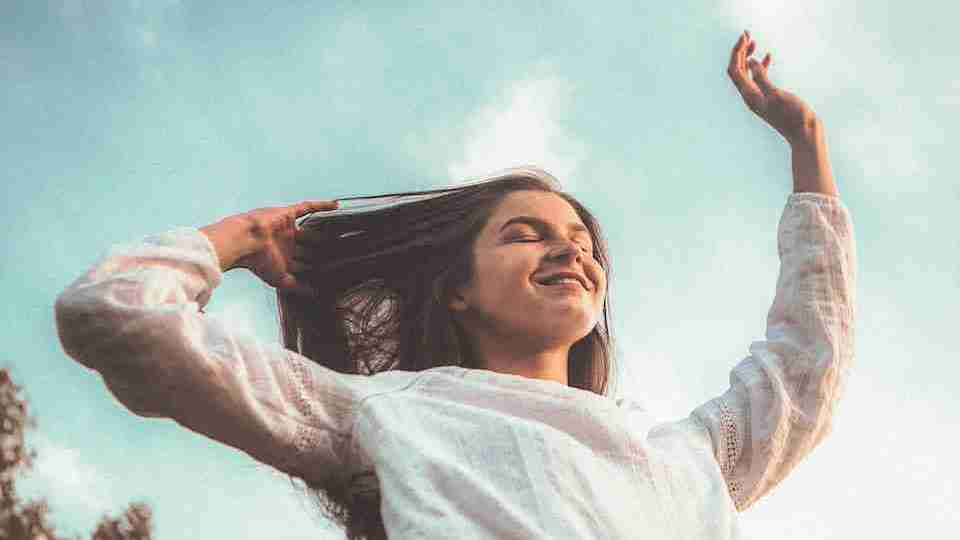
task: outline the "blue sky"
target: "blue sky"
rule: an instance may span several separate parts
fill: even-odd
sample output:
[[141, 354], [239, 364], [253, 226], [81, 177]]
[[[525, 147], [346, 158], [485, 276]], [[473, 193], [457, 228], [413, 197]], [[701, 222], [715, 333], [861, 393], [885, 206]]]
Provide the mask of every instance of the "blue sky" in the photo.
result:
[[[26, 494], [47, 494], [61, 532], [89, 532], [102, 512], [117, 512], [133, 499], [146, 499], [156, 511], [157, 539], [338, 538], [279, 475], [245, 455], [185, 430], [171, 421], [136, 417], [115, 401], [96, 374], [71, 361], [60, 348], [53, 320], [54, 297], [111, 245], [183, 225], [199, 227], [256, 207], [442, 185], [523, 162], [543, 166], [598, 215], [612, 246], [614, 331], [628, 376], [622, 392], [646, 402], [663, 419], [677, 418], [726, 389], [729, 371], [763, 335], [777, 276], [776, 226], [792, 185], [788, 145], [746, 107], [725, 73], [731, 47], [745, 27], [759, 43], [754, 58], [772, 52], [771, 80], [802, 97], [823, 118], [836, 182], [854, 220], [859, 267], [856, 361], [831, 437], [773, 492], [741, 516], [747, 538], [945, 537], [960, 525], [957, 501], [960, 401], [953, 388], [960, 377], [953, 310], [960, 300], [960, 184], [947, 130], [960, 123], [960, 91], [951, 21], [960, 15], [954, 4], [832, 1], [606, 2], [469, 3], [425, 2], [419, 7], [387, 8], [387, 3], [23, 0], [0, 3], [2, 211], [12, 225], [0, 233], [4, 360], [29, 397], [40, 427], [30, 438], [40, 454], [36, 470], [23, 484]], [[273, 291], [242, 270], [228, 273], [206, 311], [265, 341], [279, 341]]]

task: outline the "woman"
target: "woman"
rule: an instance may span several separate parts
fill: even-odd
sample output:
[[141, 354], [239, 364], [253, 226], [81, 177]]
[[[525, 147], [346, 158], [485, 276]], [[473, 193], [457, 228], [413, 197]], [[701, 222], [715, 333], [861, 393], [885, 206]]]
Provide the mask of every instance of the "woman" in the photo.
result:
[[[608, 304], [609, 260], [597, 220], [546, 173], [534, 168], [512, 169], [474, 183], [441, 190], [393, 195], [348, 209], [331, 200], [252, 210], [199, 229], [182, 227], [113, 249], [60, 295], [55, 308], [59, 334], [67, 355], [102, 374], [111, 392], [135, 414], [166, 417], [302, 480], [352, 538], [738, 538], [737, 515], [780, 482], [827, 434], [852, 361], [856, 260], [852, 224], [829, 171], [822, 124], [799, 98], [772, 85], [766, 77], [770, 56], [761, 64], [747, 58], [755, 46], [745, 32], [734, 47], [728, 72], [749, 107], [785, 137], [793, 150], [794, 187], [777, 230], [781, 270], [764, 340], [751, 343], [749, 356], [732, 369], [729, 389], [677, 422], [658, 422], [634, 401], [612, 398], [608, 378], [613, 371]], [[226, 271], [246, 267], [278, 291], [284, 346], [260, 343], [204, 317], [202, 311]]]

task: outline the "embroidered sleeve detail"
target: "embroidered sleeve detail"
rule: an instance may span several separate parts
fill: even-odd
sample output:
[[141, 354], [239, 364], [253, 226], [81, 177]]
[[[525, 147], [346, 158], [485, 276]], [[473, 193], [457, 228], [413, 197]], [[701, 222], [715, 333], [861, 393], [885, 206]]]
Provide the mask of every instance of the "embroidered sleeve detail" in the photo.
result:
[[[292, 375], [289, 390], [290, 399], [295, 403], [294, 409], [300, 412], [302, 417], [296, 424], [293, 436], [293, 451], [287, 463], [288, 470], [298, 471], [302, 477], [310, 469], [310, 476], [315, 479], [334, 476], [343, 471], [348, 462], [343, 443], [349, 437], [339, 430], [323, 430], [324, 420], [317, 409], [325, 405], [318, 399], [319, 393], [306, 360], [298, 355], [289, 354], [288, 364]], [[349, 408], [338, 413], [342, 416], [350, 413]], [[349, 422], [343, 422], [338, 425], [349, 425]], [[321, 461], [317, 456], [326, 456]]]
[[722, 433], [721, 439], [724, 445], [725, 458], [721, 466], [721, 470], [726, 481], [730, 495], [739, 512], [742, 499], [742, 482], [734, 476], [735, 467], [742, 450], [742, 442], [735, 412], [722, 397], [716, 400], [716, 404], [719, 409], [719, 420]]
[[353, 455], [348, 449], [357, 408], [367, 396], [401, 387], [408, 382], [409, 373], [381, 374], [373, 376], [341, 374], [274, 343], [264, 343], [234, 330], [218, 319], [200, 312], [222, 278], [215, 252], [206, 237], [196, 229], [180, 228], [127, 245], [115, 245], [91, 268], [59, 295], [55, 308], [57, 330], [65, 352], [76, 361], [100, 373], [112, 394], [133, 413], [146, 417], [166, 417], [195, 432], [242, 451], [261, 462], [307, 479], [324, 479], [344, 474]]
[[709, 433], [717, 461], [737, 510], [743, 511], [779, 484], [831, 432], [836, 405], [842, 396], [854, 356], [855, 297], [857, 268], [853, 227], [846, 206], [836, 197], [813, 193], [800, 193], [789, 198], [778, 228], [778, 252], [781, 262], [774, 300], [767, 316], [766, 340], [751, 342], [748, 355], [730, 371], [729, 386], [725, 393], [696, 408], [692, 415]]

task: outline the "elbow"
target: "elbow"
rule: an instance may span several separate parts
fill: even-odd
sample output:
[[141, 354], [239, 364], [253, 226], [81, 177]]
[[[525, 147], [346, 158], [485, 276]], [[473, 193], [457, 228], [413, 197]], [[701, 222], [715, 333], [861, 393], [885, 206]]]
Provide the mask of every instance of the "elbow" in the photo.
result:
[[90, 323], [98, 318], [91, 308], [89, 300], [81, 297], [77, 291], [68, 288], [58, 296], [54, 306], [54, 317], [58, 339], [66, 355], [89, 368], [96, 369], [92, 362], [91, 345], [100, 343], [105, 336], [97, 335], [97, 325]]
[[75, 357], [79, 349], [78, 329], [83, 318], [74, 301], [69, 290], [61, 293], [57, 298], [54, 307], [54, 317], [58, 338], [63, 349], [68, 356]]
[[122, 342], [112, 341], [111, 337], [117, 335], [117, 330], [108, 324], [109, 318], [89, 297], [81, 297], [79, 293], [68, 289], [57, 298], [54, 308], [58, 338], [65, 353], [76, 362], [99, 373], [110, 392], [126, 409], [135, 415], [146, 418], [166, 417], [149, 388], [157, 383], [146, 374], [137, 370], [134, 362], [115, 362], [115, 358], [133, 359], [133, 351], [117, 348]]

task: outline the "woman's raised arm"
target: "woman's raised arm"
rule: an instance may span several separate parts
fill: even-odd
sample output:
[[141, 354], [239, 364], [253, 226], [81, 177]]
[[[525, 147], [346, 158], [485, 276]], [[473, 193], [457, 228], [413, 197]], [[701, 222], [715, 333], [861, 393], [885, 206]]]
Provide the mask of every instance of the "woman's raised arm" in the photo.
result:
[[[713, 451], [737, 511], [746, 509], [780, 482], [830, 433], [837, 404], [840, 400], [854, 359], [855, 294], [857, 270], [856, 246], [850, 212], [839, 197], [828, 168], [818, 167], [826, 163], [825, 148], [820, 162], [805, 154], [807, 137], [821, 137], [821, 126], [812, 111], [797, 97], [773, 86], [766, 77], [769, 54], [762, 65], [745, 57], [754, 49], [746, 33], [734, 48], [728, 72], [750, 108], [779, 131], [794, 149], [794, 192], [789, 196], [778, 226], [777, 241], [780, 266], [773, 303], [767, 315], [765, 340], [750, 343], [749, 354], [730, 371], [728, 391], [695, 408], [686, 420], [665, 426], [664, 434], [693, 431], [702, 435], [703, 442]], [[747, 65], [753, 71], [753, 81], [746, 76]]]
[[789, 197], [778, 227], [778, 250], [781, 262], [773, 303], [767, 315], [765, 340], [752, 342], [749, 348], [750, 354], [730, 370], [728, 391], [696, 408], [687, 420], [704, 426], [737, 510], [743, 511], [775, 486], [831, 432], [837, 404], [843, 396], [847, 378], [854, 361], [855, 292], [857, 271], [854, 233], [849, 211], [839, 198], [819, 193], [793, 193]]
[[[278, 344], [258, 342], [200, 313], [222, 280], [221, 258], [210, 236], [195, 228], [181, 227], [128, 244], [114, 246], [85, 273], [59, 294], [55, 307], [57, 330], [65, 352], [78, 362], [99, 372], [113, 395], [133, 413], [146, 417], [167, 417], [196, 432], [243, 451], [259, 461], [309, 480], [322, 482], [349, 469], [351, 431], [355, 410], [364, 397], [406, 385], [410, 372], [389, 372], [371, 376], [343, 374], [323, 367]], [[263, 266], [288, 251], [247, 257], [244, 262], [284, 280], [279, 268]], [[241, 244], [221, 237], [223, 249]]]

